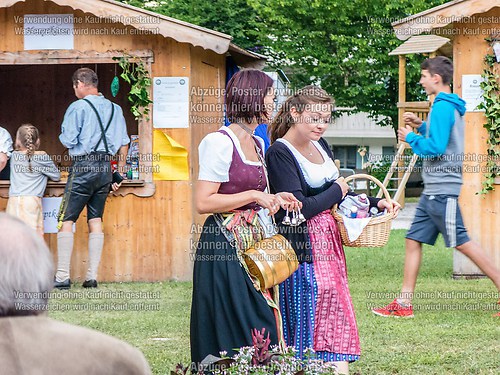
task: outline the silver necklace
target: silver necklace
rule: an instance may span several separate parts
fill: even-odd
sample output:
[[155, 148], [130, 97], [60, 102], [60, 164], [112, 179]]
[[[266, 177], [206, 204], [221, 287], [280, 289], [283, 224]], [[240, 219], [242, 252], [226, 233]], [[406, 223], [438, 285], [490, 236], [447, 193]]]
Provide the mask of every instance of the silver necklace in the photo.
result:
[[255, 130], [253, 130], [243, 124], [239, 123], [235, 123], [241, 128], [250, 135], [253, 136], [254, 136], [254, 134]]
[[[307, 152], [309, 156], [313, 156], [313, 152], [307, 151]], [[309, 143], [309, 147], [307, 148], [311, 149], [312, 143]]]

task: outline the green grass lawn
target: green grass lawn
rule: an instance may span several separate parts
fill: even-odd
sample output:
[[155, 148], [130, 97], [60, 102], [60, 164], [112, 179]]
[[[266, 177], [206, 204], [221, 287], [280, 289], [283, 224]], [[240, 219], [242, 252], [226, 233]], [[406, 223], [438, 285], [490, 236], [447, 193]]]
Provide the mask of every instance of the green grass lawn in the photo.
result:
[[[445, 248], [441, 240], [436, 247], [424, 247], [424, 258], [417, 287], [417, 297], [414, 302], [416, 313], [414, 319], [392, 319], [375, 316], [370, 311], [371, 307], [388, 304], [401, 285], [404, 254], [404, 230], [393, 231], [388, 245], [381, 249], [358, 249], [346, 248], [350, 286], [358, 321], [362, 350], [362, 359], [351, 366], [351, 374], [500, 374], [500, 319], [491, 317], [496, 310], [497, 293], [492, 283], [488, 279], [472, 280], [452, 280], [452, 251]], [[189, 359], [189, 314], [192, 283], [161, 282], [157, 283], [127, 283], [101, 284], [98, 290], [86, 290], [77, 285], [68, 292], [54, 291], [50, 314], [52, 318], [95, 329], [123, 339], [142, 350], [151, 365], [154, 374], [168, 375], [178, 361], [186, 363]]]

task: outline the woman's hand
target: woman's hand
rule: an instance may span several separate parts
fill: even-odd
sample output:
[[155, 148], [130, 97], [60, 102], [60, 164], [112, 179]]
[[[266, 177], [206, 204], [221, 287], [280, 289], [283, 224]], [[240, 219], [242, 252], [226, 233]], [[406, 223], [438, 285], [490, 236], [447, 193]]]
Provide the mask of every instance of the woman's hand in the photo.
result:
[[346, 197], [345, 196], [349, 190], [350, 189], [348, 184], [345, 182], [344, 177], [339, 177], [336, 181], [335, 179], [335, 183], [339, 185], [341, 189], [342, 193], [342, 197]]
[[276, 194], [280, 203], [281, 208], [285, 209], [283, 210], [296, 211], [302, 208], [302, 202], [299, 201], [292, 193], [286, 192], [281, 192]]
[[269, 215], [274, 215], [280, 208], [280, 201], [277, 195], [265, 193], [266, 192], [256, 191], [257, 195], [255, 201], [260, 207], [264, 208], [269, 210]]
[[260, 206], [269, 210], [269, 215], [274, 215], [281, 208], [290, 210], [300, 208], [302, 207], [302, 203], [297, 200], [293, 194], [287, 192], [283, 192], [276, 194], [269, 194], [262, 192], [258, 192], [256, 203]]
[[386, 208], [388, 212], [393, 212], [395, 216], [393, 217], [397, 217], [397, 216], [401, 207], [401, 205], [396, 201], [392, 200], [392, 205], [385, 199], [381, 199], [377, 204], [378, 209], [382, 211]]

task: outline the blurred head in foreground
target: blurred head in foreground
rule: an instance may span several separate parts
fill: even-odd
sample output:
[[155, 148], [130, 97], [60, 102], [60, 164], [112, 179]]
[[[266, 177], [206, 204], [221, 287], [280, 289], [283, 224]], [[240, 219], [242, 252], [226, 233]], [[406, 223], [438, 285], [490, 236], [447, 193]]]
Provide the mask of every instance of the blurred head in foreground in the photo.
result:
[[0, 317], [31, 315], [38, 315], [48, 310], [48, 298], [53, 286], [53, 279], [54, 269], [52, 256], [42, 238], [31, 228], [18, 219], [4, 213], [0, 213]]

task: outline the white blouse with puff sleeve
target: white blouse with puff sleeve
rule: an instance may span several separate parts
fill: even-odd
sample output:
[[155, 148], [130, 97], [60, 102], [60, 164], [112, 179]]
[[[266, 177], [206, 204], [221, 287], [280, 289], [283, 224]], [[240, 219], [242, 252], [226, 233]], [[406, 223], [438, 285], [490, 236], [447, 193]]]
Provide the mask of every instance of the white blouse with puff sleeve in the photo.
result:
[[198, 179], [206, 181], [223, 183], [229, 181], [229, 169], [232, 161], [233, 145], [229, 137], [219, 132], [215, 132], [207, 135], [201, 142], [198, 149], [199, 151], [199, 174]]
[[[199, 154], [199, 173], [198, 180], [221, 183], [229, 181], [229, 170], [232, 162], [233, 150], [233, 142], [240, 157], [245, 164], [257, 166], [262, 163], [249, 160], [247, 160], [241, 148], [239, 140], [229, 127], [224, 126], [219, 129], [225, 131], [229, 136], [220, 132], [214, 132], [207, 135], [201, 142], [198, 148]], [[254, 137], [259, 141], [262, 150], [264, 150], [264, 141], [259, 137]]]

